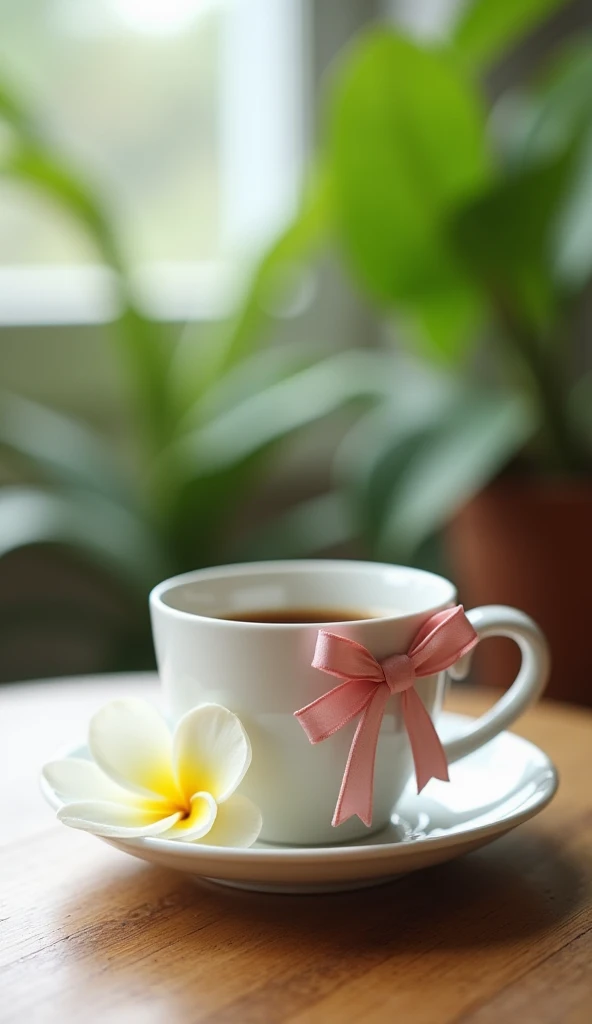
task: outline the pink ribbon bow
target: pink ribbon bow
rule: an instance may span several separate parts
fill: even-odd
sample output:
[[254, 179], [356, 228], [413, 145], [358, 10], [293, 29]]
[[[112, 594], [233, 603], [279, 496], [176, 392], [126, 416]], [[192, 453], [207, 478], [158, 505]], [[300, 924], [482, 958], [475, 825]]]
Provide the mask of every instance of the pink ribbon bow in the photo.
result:
[[403, 718], [410, 742], [419, 793], [432, 777], [449, 781], [446, 755], [428, 712], [414, 687], [416, 679], [443, 671], [472, 649], [479, 640], [461, 605], [434, 614], [426, 621], [417, 634], [407, 654], [394, 654], [379, 662], [364, 646], [347, 638], [323, 630], [319, 631], [312, 666], [343, 680], [341, 684], [295, 713], [311, 743], [315, 744], [328, 738], [359, 714], [360, 718], [351, 746], [332, 822], [333, 827], [339, 825], [355, 814], [369, 827], [372, 820], [374, 769], [379, 732], [388, 699], [391, 694], [400, 694]]

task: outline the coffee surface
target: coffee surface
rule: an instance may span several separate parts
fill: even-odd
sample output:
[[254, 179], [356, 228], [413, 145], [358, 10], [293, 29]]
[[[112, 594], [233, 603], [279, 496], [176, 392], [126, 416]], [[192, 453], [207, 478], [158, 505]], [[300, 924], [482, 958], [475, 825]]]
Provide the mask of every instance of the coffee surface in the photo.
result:
[[353, 608], [335, 607], [322, 607], [288, 607], [261, 609], [225, 613], [217, 616], [225, 620], [258, 623], [295, 624], [338, 622], [364, 620], [375, 618], [377, 613]]

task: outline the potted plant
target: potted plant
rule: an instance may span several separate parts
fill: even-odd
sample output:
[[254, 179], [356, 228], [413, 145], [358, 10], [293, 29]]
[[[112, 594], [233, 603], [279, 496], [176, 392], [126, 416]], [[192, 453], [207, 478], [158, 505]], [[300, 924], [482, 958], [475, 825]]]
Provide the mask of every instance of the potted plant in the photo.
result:
[[[547, 2], [525, 5], [477, 0], [464, 6], [446, 41], [422, 42], [386, 25], [357, 38], [342, 55], [329, 80], [314, 176], [306, 203], [289, 232], [303, 236], [302, 256], [307, 254], [307, 225], [314, 223], [313, 239], [337, 250], [359, 289], [371, 298], [395, 337], [430, 367], [428, 375], [400, 361], [396, 397], [360, 421], [343, 444], [337, 461], [336, 484], [350, 495], [358, 525], [372, 540], [374, 554], [413, 562], [429, 538], [448, 523], [448, 551], [465, 603], [514, 602], [537, 617], [550, 637], [556, 663], [550, 694], [592, 703], [585, 583], [592, 572], [592, 543], [588, 534], [592, 510], [592, 376], [582, 375], [576, 348], [589, 297], [592, 272], [592, 44], [588, 38], [562, 42], [528, 86], [504, 91], [491, 108], [482, 83], [486, 71], [505, 49], [560, 4]], [[506, 680], [500, 661], [491, 670], [498, 685]]]

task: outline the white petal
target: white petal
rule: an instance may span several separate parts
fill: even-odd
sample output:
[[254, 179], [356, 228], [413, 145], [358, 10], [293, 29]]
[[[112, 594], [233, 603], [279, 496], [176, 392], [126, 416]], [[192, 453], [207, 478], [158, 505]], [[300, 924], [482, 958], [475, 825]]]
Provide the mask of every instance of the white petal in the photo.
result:
[[209, 793], [198, 793], [191, 798], [190, 812], [188, 816], [180, 818], [161, 838], [182, 840], [186, 841], [199, 839], [210, 831], [215, 821], [217, 813], [217, 803]]
[[173, 739], [173, 761], [177, 783], [188, 801], [195, 793], [204, 792], [211, 793], [218, 803], [224, 801], [238, 786], [248, 768], [251, 758], [251, 749], [248, 737], [239, 719], [227, 709], [215, 704], [206, 704], [191, 710], [178, 722]]
[[103, 800], [125, 802], [134, 799], [132, 795], [112, 781], [94, 762], [81, 758], [65, 758], [67, 759], [47, 763], [42, 770], [43, 776], [55, 792], [67, 802], [77, 800]]
[[105, 801], [81, 801], [65, 805], [59, 810], [57, 816], [64, 824], [101, 836], [113, 838], [130, 838], [159, 835], [170, 828], [181, 816], [181, 812], [170, 813], [165, 817], [151, 809]]
[[138, 793], [152, 797], [156, 796], [176, 801], [179, 795], [172, 772], [172, 739], [165, 721], [151, 705], [139, 699], [124, 699], [111, 702], [96, 713], [91, 720], [89, 728], [89, 748], [94, 759], [100, 767], [110, 778], [124, 787]]
[[229, 799], [218, 806], [218, 813], [211, 830], [199, 841], [203, 844], [230, 847], [250, 847], [258, 838], [262, 825], [262, 817], [259, 808], [247, 798], [238, 794], [234, 794]]

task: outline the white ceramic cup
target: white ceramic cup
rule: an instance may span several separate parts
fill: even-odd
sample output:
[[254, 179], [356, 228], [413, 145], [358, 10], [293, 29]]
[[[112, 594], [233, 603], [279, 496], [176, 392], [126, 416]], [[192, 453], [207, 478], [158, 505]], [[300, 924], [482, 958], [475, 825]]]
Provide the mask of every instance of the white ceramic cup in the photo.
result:
[[[444, 578], [412, 568], [358, 561], [307, 560], [246, 564], [206, 569], [181, 575], [160, 584], [151, 592], [150, 605], [157, 660], [168, 713], [174, 722], [192, 707], [206, 702], [221, 703], [239, 716], [252, 740], [252, 762], [240, 789], [260, 806], [263, 817], [263, 841], [304, 845], [346, 842], [370, 834], [356, 816], [334, 829], [331, 822], [356, 723], [348, 724], [322, 743], [312, 746], [293, 713], [330, 689], [338, 681], [311, 667], [318, 631], [322, 627], [362, 643], [378, 659], [407, 651], [421, 625], [434, 613], [456, 603], [456, 588]], [[480, 747], [510, 725], [539, 696], [548, 678], [549, 660], [546, 642], [537, 625], [522, 612], [502, 605], [471, 609], [467, 614], [480, 639], [496, 635], [511, 637], [521, 647], [522, 666], [510, 690], [462, 736], [444, 745], [450, 763]], [[410, 749], [401, 714], [399, 697], [390, 698], [383, 721], [377, 748], [372, 831], [385, 827], [413, 770]], [[376, 614], [372, 619], [307, 624], [259, 623], [218, 618], [267, 608], [350, 608]], [[460, 678], [467, 672], [469, 654], [447, 672], [418, 680], [416, 688], [429, 712], [437, 722], [447, 677]]]

